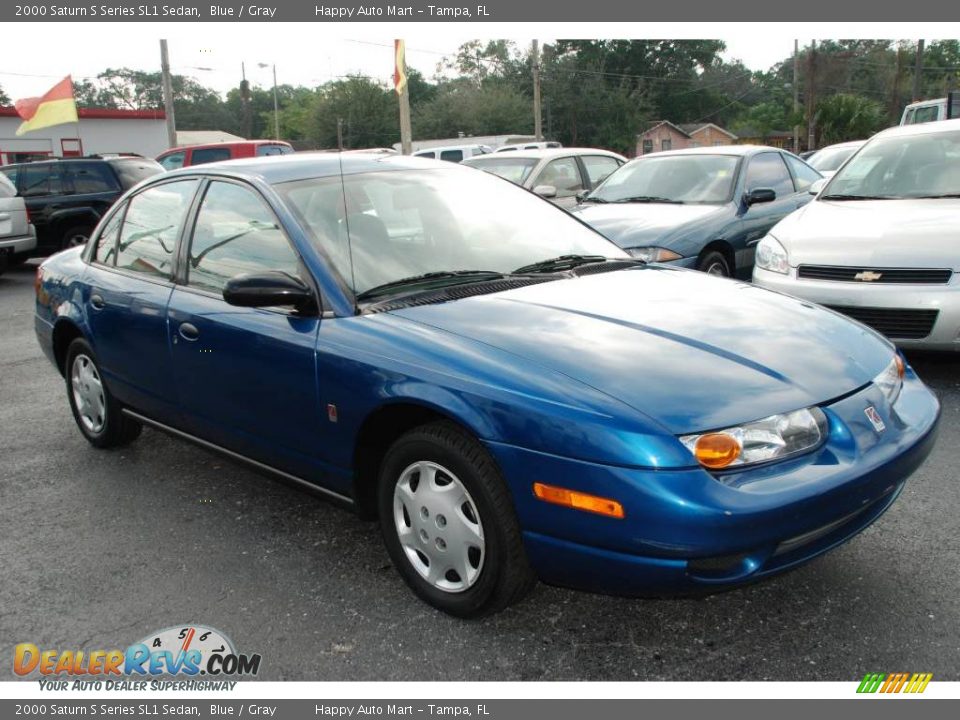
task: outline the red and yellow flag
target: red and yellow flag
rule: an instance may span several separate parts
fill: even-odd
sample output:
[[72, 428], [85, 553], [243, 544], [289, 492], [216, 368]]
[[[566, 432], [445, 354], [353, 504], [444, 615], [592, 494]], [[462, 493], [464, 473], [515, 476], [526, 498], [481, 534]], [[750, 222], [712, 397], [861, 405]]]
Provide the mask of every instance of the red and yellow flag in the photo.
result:
[[406, 88], [407, 84], [407, 80], [405, 60], [405, 40], [395, 40], [395, 61], [394, 82], [395, 90], [398, 95], [402, 94]]
[[78, 122], [77, 110], [73, 94], [73, 89], [71, 76], [67, 76], [41, 97], [28, 98], [15, 101], [15, 109], [24, 122], [20, 125], [15, 134], [19, 136], [31, 131], [61, 124]]

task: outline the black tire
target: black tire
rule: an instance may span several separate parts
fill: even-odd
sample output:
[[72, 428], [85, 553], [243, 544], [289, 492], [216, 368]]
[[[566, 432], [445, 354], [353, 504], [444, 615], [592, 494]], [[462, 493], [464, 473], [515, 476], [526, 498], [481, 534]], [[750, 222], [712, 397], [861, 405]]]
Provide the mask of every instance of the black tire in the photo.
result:
[[[112, 396], [102, 378], [96, 358], [89, 344], [81, 337], [71, 343], [66, 353], [65, 372], [67, 395], [73, 417], [84, 437], [94, 446], [100, 448], [120, 447], [133, 442], [141, 433], [143, 425], [121, 413], [122, 407]], [[103, 413], [87, 410], [81, 411], [78, 407], [78, 399], [75, 391], [74, 370], [78, 360], [82, 368], [92, 368], [93, 376], [100, 384]], [[79, 389], [81, 394], [92, 392], [89, 384]]]
[[[413, 429], [402, 436], [389, 449], [380, 468], [378, 494], [379, 517], [386, 546], [394, 565], [407, 583], [420, 598], [437, 609], [461, 618], [474, 618], [494, 613], [521, 599], [533, 588], [537, 581], [526, 557], [511, 496], [491, 456], [479, 442], [453, 423], [436, 422]], [[479, 574], [469, 587], [460, 591], [450, 592], [439, 589], [422, 577], [404, 552], [394, 518], [394, 491], [405, 469], [420, 461], [435, 463], [451, 471], [467, 491], [476, 509], [483, 532], [485, 546]]]
[[731, 277], [732, 275], [730, 266], [726, 257], [721, 251], [710, 251], [703, 256], [698, 262], [697, 269], [708, 274], [724, 277]]
[[93, 231], [93, 226], [87, 225], [76, 225], [68, 228], [61, 236], [60, 247], [64, 250], [74, 247], [86, 245]]

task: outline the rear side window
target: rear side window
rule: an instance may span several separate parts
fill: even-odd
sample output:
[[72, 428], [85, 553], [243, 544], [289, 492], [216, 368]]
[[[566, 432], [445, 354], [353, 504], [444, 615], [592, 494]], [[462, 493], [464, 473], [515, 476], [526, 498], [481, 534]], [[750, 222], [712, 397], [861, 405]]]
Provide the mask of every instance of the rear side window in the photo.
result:
[[256, 156], [264, 156], [283, 155], [292, 153], [293, 149], [287, 145], [277, 144], [263, 144], [256, 147]]
[[746, 181], [746, 188], [747, 192], [760, 188], [766, 188], [773, 189], [776, 193], [777, 199], [795, 193], [793, 181], [779, 152], [765, 152], [754, 156], [750, 161], [747, 172]]
[[99, 235], [93, 260], [104, 265], [114, 265], [116, 260], [117, 240], [119, 233], [120, 224], [124, 214], [125, 206], [118, 209], [111, 217]]
[[0, 168], [0, 172], [10, 183], [15, 189], [17, 185], [18, 171], [19, 170], [17, 166], [9, 166], [4, 168]]
[[201, 148], [192, 150], [191, 165], [198, 165], [231, 159], [231, 153], [229, 148]]
[[59, 163], [56, 164], [34, 164], [23, 166], [20, 170], [20, 179], [21, 197], [38, 197], [63, 194], [63, 184], [62, 169]]
[[433, 158], [437, 157], [434, 151], [423, 151], [421, 152], [415, 153], [415, 157]]
[[0, 173], [0, 198], [11, 198], [17, 195], [15, 184], [2, 173]]
[[158, 278], [169, 279], [171, 275], [176, 242], [187, 211], [198, 184], [198, 180], [187, 180], [154, 186], [138, 194], [131, 199], [121, 228], [115, 267]]
[[104, 163], [70, 163], [65, 166], [67, 176], [71, 181], [73, 192], [77, 194], [89, 194], [115, 191], [119, 189], [116, 180]]
[[260, 196], [251, 190], [235, 184], [215, 181], [210, 184], [199, 209], [191, 243], [188, 264], [188, 285], [213, 292], [220, 293], [228, 280], [238, 274], [267, 271], [281, 271], [297, 276], [299, 260], [281, 229], [275, 216]]
[[147, 158], [123, 158], [125, 159], [111, 160], [109, 163], [117, 175], [123, 189], [127, 190], [143, 180], [163, 172], [163, 167], [155, 161]]
[[454, 162], [458, 163], [462, 161], [464, 156], [463, 151], [458, 149], [459, 150], [449, 150], [441, 151], [440, 159], [446, 161]]

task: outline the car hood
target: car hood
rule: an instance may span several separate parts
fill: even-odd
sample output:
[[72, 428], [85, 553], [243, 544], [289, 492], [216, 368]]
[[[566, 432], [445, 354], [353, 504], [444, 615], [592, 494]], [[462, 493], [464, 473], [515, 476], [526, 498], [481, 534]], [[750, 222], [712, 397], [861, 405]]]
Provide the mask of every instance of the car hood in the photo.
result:
[[725, 206], [693, 204], [686, 205], [653, 203], [602, 204], [585, 203], [574, 208], [571, 212], [622, 248], [641, 247], [656, 245], [663, 246], [666, 238], [683, 236], [692, 228], [724, 214]]
[[828, 401], [865, 385], [888, 365], [894, 349], [877, 333], [816, 305], [741, 283], [665, 266], [651, 265], [634, 269], [554, 281], [505, 292], [446, 303], [393, 310], [394, 314], [522, 357], [540, 367], [566, 375], [628, 405], [675, 434], [719, 428]]
[[960, 199], [941, 199], [936, 200], [814, 201], [781, 222], [770, 231], [788, 250], [790, 265], [809, 264], [866, 267], [951, 268], [960, 271], [960, 264], [953, 243], [960, 229]]

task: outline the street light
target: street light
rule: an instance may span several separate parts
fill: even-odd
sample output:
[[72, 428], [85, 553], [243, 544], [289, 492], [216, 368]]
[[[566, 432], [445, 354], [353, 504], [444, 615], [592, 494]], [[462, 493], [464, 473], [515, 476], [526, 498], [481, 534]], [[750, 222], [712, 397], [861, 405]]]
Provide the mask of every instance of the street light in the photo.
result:
[[[279, 141], [279, 123], [278, 100], [277, 86], [276, 65], [272, 63], [273, 83], [274, 118], [275, 139]], [[266, 63], [257, 63], [258, 67], [262, 69], [272, 66]]]

